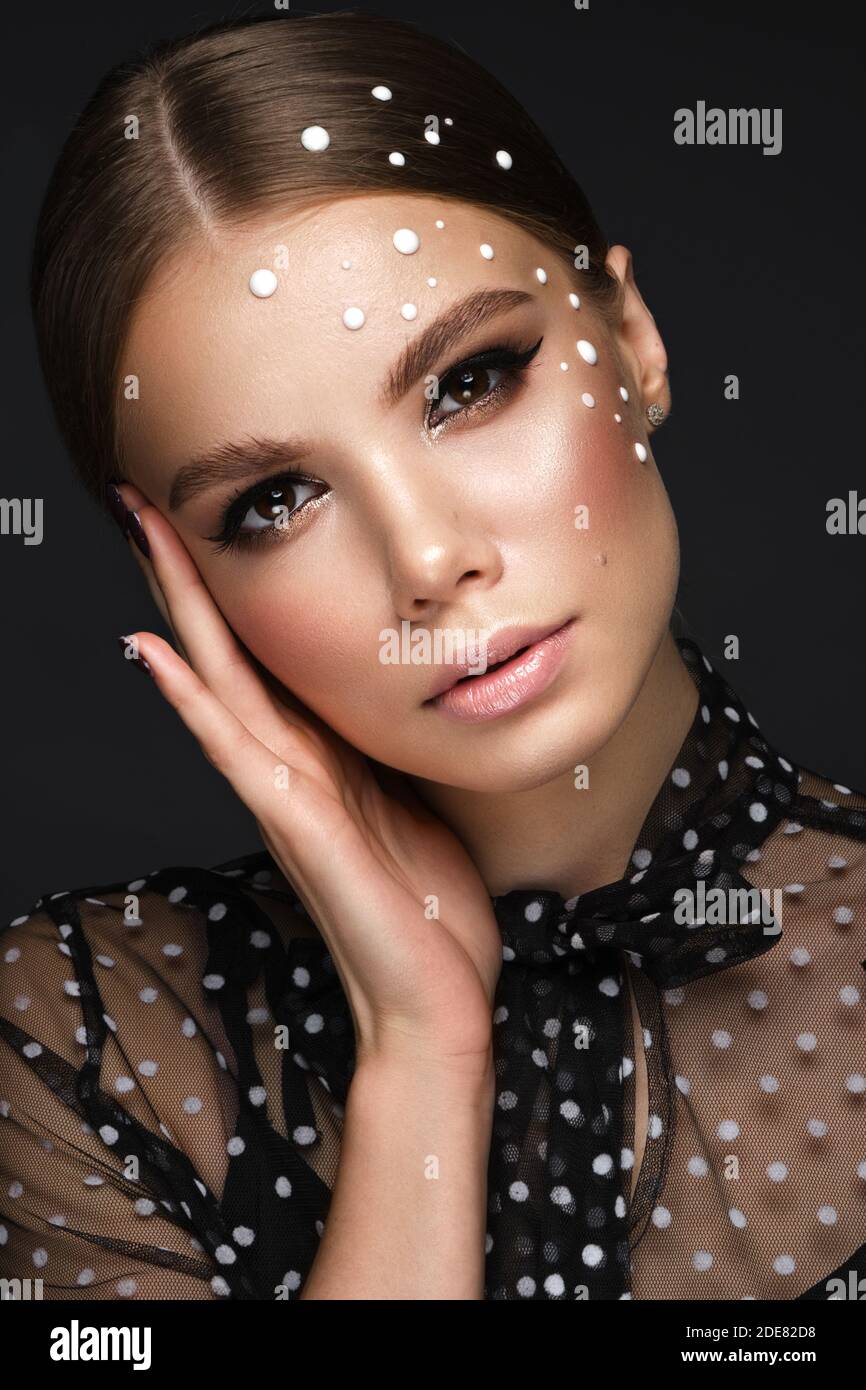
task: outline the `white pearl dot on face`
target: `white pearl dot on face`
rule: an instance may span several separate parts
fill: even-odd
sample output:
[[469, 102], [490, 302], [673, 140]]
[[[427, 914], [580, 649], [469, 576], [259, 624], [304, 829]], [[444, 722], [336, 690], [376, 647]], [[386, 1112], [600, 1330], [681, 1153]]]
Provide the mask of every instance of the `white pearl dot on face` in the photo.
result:
[[430, 277], [427, 281], [428, 286], [432, 287], [436, 287], [438, 282], [435, 277]]
[[563, 360], [560, 364], [561, 370], [566, 371], [568, 370], [569, 364]]
[[257, 297], [263, 298], [271, 296], [277, 288], [278, 280], [274, 272], [266, 268], [262, 268], [253, 272], [249, 280], [249, 290]]
[[437, 229], [443, 229], [445, 225], [444, 221], [440, 219], [436, 219], [435, 225]]
[[505, 150], [498, 150], [496, 153], [496, 160], [500, 167], [507, 170], [512, 168], [513, 161], [509, 152]]
[[318, 152], [327, 149], [330, 143], [330, 137], [327, 131], [322, 126], [314, 125], [304, 129], [301, 135], [301, 142], [304, 148], [312, 152]]
[[595, 399], [589, 392], [583, 392], [581, 398], [584, 405], [591, 408], [595, 406]]
[[358, 307], [350, 307], [345, 310], [342, 317], [345, 326], [353, 330], [358, 329], [365, 323], [365, 315], [363, 310]]
[[378, 85], [371, 89], [371, 94], [377, 99], [383, 101], [389, 101], [392, 97], [392, 91], [385, 85]]
[[596, 364], [598, 356], [595, 347], [587, 340], [582, 339], [577, 341], [576, 346], [578, 352], [585, 362], [591, 365]]
[[617, 423], [622, 423], [622, 416], [618, 413], [614, 413], [614, 418]]
[[494, 256], [493, 247], [486, 243], [482, 243], [479, 249], [482, 256], [488, 260], [492, 260]]
[[536, 276], [539, 282], [543, 284], [547, 284], [548, 278], [547, 272], [542, 268], [540, 267], [536, 269]]
[[341, 264], [343, 269], [349, 269], [351, 266], [351, 262], [348, 260], [343, 260]]
[[619, 392], [622, 400], [627, 402], [629, 398], [628, 390], [623, 386], [619, 386]]
[[420, 239], [418, 235], [414, 230], [407, 228], [400, 228], [394, 234], [392, 240], [396, 249], [403, 254], [413, 254], [420, 248]]
[[645, 462], [647, 457], [647, 451], [644, 445], [637, 441], [634, 446], [635, 452], [638, 458], [641, 462]]
[[393, 165], [401, 167], [405, 165], [405, 157], [401, 152], [395, 151], [389, 154], [389, 162]]
[[575, 293], [571, 292], [568, 297], [571, 305], [574, 309], [579, 309], [580, 305], [580, 301], [579, 296]]
[[401, 314], [403, 318], [410, 321], [415, 319], [417, 315], [417, 306], [411, 303], [405, 303], [401, 309]]

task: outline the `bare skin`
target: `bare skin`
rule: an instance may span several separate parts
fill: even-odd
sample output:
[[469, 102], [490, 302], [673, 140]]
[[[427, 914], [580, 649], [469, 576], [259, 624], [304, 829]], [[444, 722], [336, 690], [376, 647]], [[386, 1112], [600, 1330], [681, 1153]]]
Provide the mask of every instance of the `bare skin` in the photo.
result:
[[[635, 284], [626, 248], [614, 247], [608, 264], [622, 285], [621, 310], [611, 325], [583, 302], [579, 322], [566, 294], [575, 282], [542, 244], [501, 218], [444, 200], [390, 196], [339, 201], [309, 218], [212, 231], [208, 243], [181, 251], [136, 310], [122, 366], [146, 384], [135, 410], [124, 415], [126, 503], [136, 509], [152, 549], [149, 561], [132, 549], [178, 649], [149, 631], [130, 634], [165, 697], [256, 818], [263, 842], [298, 892], [328, 945], [352, 1010], [359, 1062], [347, 1107], [340, 1167], [323, 1240], [304, 1297], [482, 1298], [486, 1167], [494, 1093], [491, 1014], [502, 943], [489, 897], [516, 887], [555, 888], [566, 898], [622, 876], [645, 813], [695, 711], [695, 689], [667, 629], [678, 570], [677, 532], [652, 456], [642, 463], [633, 442], [648, 438], [645, 404], [670, 401], [664, 347]], [[535, 291], [501, 317], [520, 341], [547, 345], [521, 394], [434, 435], [419, 423], [427, 405], [422, 378], [396, 406], [377, 393], [398, 348], [414, 341], [438, 309], [488, 284]], [[495, 631], [510, 622], [563, 622], [573, 614], [579, 635], [555, 681], [540, 697], [480, 726], [448, 723], [429, 706], [430, 669], [381, 665], [376, 641], [381, 628], [412, 625]], [[286, 536], [245, 553], [213, 549], [228, 490], [199, 469], [204, 488], [179, 507], [172, 488], [185, 461], [228, 440], [300, 433], [311, 437], [302, 470], [329, 488]], [[262, 305], [245, 290], [250, 268], [265, 264], [275, 242], [289, 246], [287, 292]], [[635, 1181], [646, 1138], [645, 1066], [639, 1026], [633, 1013], [638, 1091]], [[394, 255], [391, 230], [418, 224], [427, 260]], [[355, 335], [339, 322], [346, 296], [369, 307], [368, 323]], [[502, 333], [464, 331], [464, 358]], [[417, 324], [397, 320], [392, 310], [410, 299], [423, 304]], [[575, 335], [599, 345], [596, 365], [575, 353]], [[481, 239], [496, 243], [495, 274], [476, 254]], [[590, 531], [575, 533], [575, 504], [589, 507]], [[421, 278], [433, 271], [440, 294], [428, 307]], [[588, 767], [591, 793], [575, 792], [575, 765]], [[358, 278], [344, 284], [339, 258], [348, 250]], [[438, 243], [430, 229], [443, 211], [449, 236]], [[445, 386], [449, 358], [426, 365]], [[541, 296], [533, 267], [544, 264], [550, 273]], [[591, 383], [597, 406], [581, 402]]]

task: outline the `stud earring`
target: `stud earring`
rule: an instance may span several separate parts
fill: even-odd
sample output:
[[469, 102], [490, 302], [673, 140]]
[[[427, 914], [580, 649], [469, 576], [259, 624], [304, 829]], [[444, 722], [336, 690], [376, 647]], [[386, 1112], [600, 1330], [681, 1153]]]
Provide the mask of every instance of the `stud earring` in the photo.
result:
[[666, 417], [664, 408], [658, 403], [651, 403], [646, 409], [646, 414], [651, 424], [656, 427], [660, 425]]

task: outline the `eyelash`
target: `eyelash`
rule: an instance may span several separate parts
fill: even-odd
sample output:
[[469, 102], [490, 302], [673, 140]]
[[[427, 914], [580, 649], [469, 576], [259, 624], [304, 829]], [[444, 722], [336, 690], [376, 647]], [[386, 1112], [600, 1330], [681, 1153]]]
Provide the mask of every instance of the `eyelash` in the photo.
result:
[[[249, 509], [269, 494], [296, 484], [318, 486], [317, 481], [295, 473], [288, 473], [273, 476], [236, 496], [224, 509], [218, 534], [204, 538], [215, 545], [218, 553], [271, 542], [276, 535], [293, 527], [297, 516], [317, 498], [309, 498], [294, 508], [283, 526], [263, 526], [251, 531], [242, 530], [242, 523]], [[511, 343], [501, 343], [454, 364], [439, 378], [440, 392], [439, 400], [452, 393], [440, 389], [454, 375], [471, 369], [492, 368], [503, 371], [503, 377], [476, 402], [449, 412], [432, 427], [438, 432], [449, 427], [447, 421], [457, 416], [464, 416], [486, 408], [491, 401], [509, 397], [525, 383], [526, 374], [543, 341], [543, 337], [525, 350]], [[429, 399], [424, 422], [428, 427], [435, 402]]]

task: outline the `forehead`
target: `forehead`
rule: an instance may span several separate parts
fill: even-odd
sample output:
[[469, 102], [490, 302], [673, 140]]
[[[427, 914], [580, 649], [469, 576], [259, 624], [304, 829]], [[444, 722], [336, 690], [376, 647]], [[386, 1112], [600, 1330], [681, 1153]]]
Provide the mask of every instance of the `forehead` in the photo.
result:
[[[298, 410], [327, 426], [335, 405], [335, 385], [352, 383], [357, 398], [371, 401], [397, 352], [455, 300], [476, 289], [509, 288], [539, 291], [538, 266], [553, 280], [555, 254], [539, 240], [498, 214], [457, 200], [390, 194], [340, 199], [282, 217], [271, 215], [191, 241], [159, 265], [134, 313], [120, 365], [120, 377], [138, 376], [140, 394], [134, 412], [124, 402], [121, 425], [131, 472], [147, 488], [143, 470], [155, 452], [175, 465], [201, 448], [247, 430], [267, 433], [299, 427]], [[278, 287], [263, 299], [250, 291], [250, 276], [262, 269], [274, 271]], [[343, 315], [350, 310], [364, 313], [361, 327], [348, 328]]]

